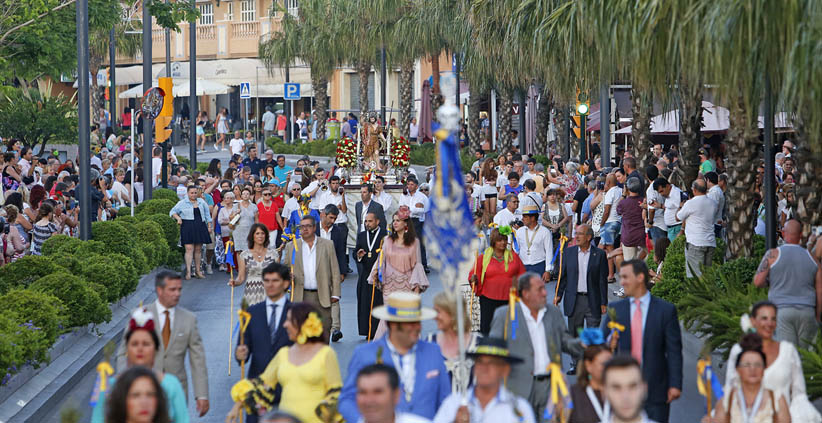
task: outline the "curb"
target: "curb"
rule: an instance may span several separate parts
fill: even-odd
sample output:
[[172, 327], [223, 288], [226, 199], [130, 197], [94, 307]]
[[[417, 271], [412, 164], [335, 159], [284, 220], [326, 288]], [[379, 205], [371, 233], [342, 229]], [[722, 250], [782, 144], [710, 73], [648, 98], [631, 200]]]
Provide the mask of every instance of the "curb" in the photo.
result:
[[154, 280], [159, 268], [142, 276], [135, 292], [110, 305], [112, 312], [111, 322], [95, 326], [91, 325], [77, 329], [61, 337], [50, 350], [51, 361], [46, 365], [37, 369], [28, 366], [12, 378], [6, 386], [0, 387], [0, 423], [40, 421], [58, 404], [62, 401], [85, 374], [95, 367], [102, 357], [103, 346], [120, 336], [132, 310], [142, 303], [148, 302], [155, 295]]

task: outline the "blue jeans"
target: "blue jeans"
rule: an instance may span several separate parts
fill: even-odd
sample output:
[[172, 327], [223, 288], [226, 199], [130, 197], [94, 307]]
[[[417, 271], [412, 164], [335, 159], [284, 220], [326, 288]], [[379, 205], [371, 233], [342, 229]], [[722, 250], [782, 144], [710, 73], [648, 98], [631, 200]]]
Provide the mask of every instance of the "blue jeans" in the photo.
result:
[[654, 226], [650, 228], [648, 233], [650, 238], [651, 238], [652, 242], [656, 242], [657, 239], [662, 238], [667, 236], [667, 231]]
[[621, 226], [621, 222], [613, 222], [607, 223], [602, 227], [600, 232], [601, 242], [605, 245], [615, 245], [616, 238], [619, 233]]

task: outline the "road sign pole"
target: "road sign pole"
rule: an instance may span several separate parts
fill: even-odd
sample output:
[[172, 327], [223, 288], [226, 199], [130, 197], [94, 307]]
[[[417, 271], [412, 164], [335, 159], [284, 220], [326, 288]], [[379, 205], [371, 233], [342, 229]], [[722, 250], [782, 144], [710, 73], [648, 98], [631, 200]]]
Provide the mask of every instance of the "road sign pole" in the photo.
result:
[[78, 57], [78, 131], [80, 183], [79, 197], [80, 207], [80, 237], [83, 241], [91, 238], [90, 191], [89, 186], [91, 185], [90, 176], [90, 114], [89, 109], [90, 99], [88, 75], [89, 71], [88, 0], [81, 0], [76, 2], [76, 25]]
[[[143, 115], [143, 170], [144, 172], [143, 201], [151, 200], [154, 183], [152, 168], [152, 149], [153, 145], [152, 138], [152, 120]], [[152, 85], [152, 81], [153, 77], [152, 72], [152, 19], [149, 7], [143, 7], [142, 56], [143, 54], [143, 91], [146, 92]]]

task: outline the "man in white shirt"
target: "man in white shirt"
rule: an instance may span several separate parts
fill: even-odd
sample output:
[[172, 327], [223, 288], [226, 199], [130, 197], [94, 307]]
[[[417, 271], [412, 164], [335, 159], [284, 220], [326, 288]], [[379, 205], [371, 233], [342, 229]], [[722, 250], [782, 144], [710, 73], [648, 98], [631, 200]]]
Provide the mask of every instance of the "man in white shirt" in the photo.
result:
[[275, 131], [276, 117], [271, 111], [271, 107], [266, 105], [265, 112], [262, 117], [263, 126], [265, 139], [273, 136]]
[[[289, 186], [289, 192], [286, 194], [292, 194], [286, 201], [283, 207], [281, 215], [283, 221], [287, 223], [291, 217], [292, 212], [296, 210], [299, 206], [299, 199], [301, 195], [301, 188], [299, 184], [293, 181]], [[292, 234], [296, 232], [296, 228], [292, 228]]]
[[373, 200], [382, 205], [386, 220], [386, 224], [391, 225], [390, 221], [394, 211], [394, 200], [392, 196], [384, 190], [385, 184], [385, 179], [381, 176], [377, 176], [374, 185], [375, 192], [373, 195]]
[[406, 413], [395, 411], [400, 402], [401, 392], [399, 384], [399, 375], [393, 367], [380, 363], [366, 366], [358, 372], [356, 382], [356, 403], [361, 416], [359, 423], [431, 423], [429, 420], [410, 413]]
[[411, 214], [411, 220], [414, 226], [415, 232], [420, 242], [421, 260], [426, 273], [430, 273], [428, 266], [424, 241], [424, 236], [423, 227], [425, 219], [425, 212], [428, 199], [424, 194], [418, 191], [418, 182], [416, 177], [408, 176], [406, 186], [406, 193], [401, 198], [399, 203], [400, 207], [404, 205], [410, 208]]
[[505, 166], [498, 171], [498, 175], [496, 183], [496, 187], [498, 190], [505, 186], [508, 182], [508, 173], [512, 171], [514, 166], [513, 161], [506, 161]]
[[721, 235], [724, 224], [723, 219], [723, 213], [726, 201], [724, 192], [719, 185], [719, 176], [716, 172], [712, 171], [705, 174], [704, 178], [707, 183], [708, 191], [706, 195], [717, 203], [717, 208], [715, 218], [715, 223], [714, 228], [715, 236], [720, 237]]
[[696, 179], [691, 186], [694, 197], [685, 202], [677, 214], [677, 219], [683, 222], [685, 227], [686, 243], [685, 255], [686, 261], [686, 277], [702, 276], [702, 267], [711, 267], [713, 254], [716, 244], [714, 230], [714, 224], [716, 220], [717, 203], [707, 196], [707, 185], [704, 180]]
[[[340, 184], [341, 180], [339, 176], [330, 176], [328, 184], [328, 188], [324, 193], [320, 202], [320, 210], [331, 204], [335, 205], [340, 210], [335, 221], [335, 225], [339, 230], [343, 238], [347, 242], [349, 233], [348, 226], [347, 207], [345, 199], [344, 189]], [[347, 260], [341, 268], [345, 270], [345, 274], [352, 273]]]
[[656, 240], [663, 237], [667, 237], [667, 226], [665, 223], [664, 210], [662, 206], [665, 200], [653, 187], [653, 183], [658, 177], [658, 169], [654, 166], [649, 166], [646, 170], [647, 182], [647, 187], [645, 195], [647, 208], [646, 223], [646, 228], [649, 236], [652, 242], [656, 242]]
[[229, 145], [230, 151], [232, 155], [236, 154], [241, 155], [243, 154], [245, 147], [245, 142], [242, 138], [242, 131], [235, 131], [234, 138], [230, 141]]
[[152, 172], [153, 180], [152, 182], [155, 187], [159, 184], [161, 178], [162, 164], [162, 159], [161, 157], [162, 153], [162, 149], [159, 147], [153, 147], [152, 152]]
[[537, 174], [535, 170], [536, 160], [533, 158], [528, 158], [527, 162], [527, 166], [528, 170], [523, 173], [520, 179], [520, 184], [524, 184], [525, 181], [533, 179]]
[[516, 194], [509, 194], [506, 198], [507, 203], [505, 208], [500, 210], [494, 217], [493, 222], [499, 226], [510, 226], [511, 222], [517, 220], [517, 215], [519, 204], [519, 199]]
[[664, 222], [667, 227], [667, 233], [668, 237], [671, 242], [681, 233], [682, 223], [677, 217], [677, 213], [681, 207], [683, 194], [681, 190], [672, 184], [666, 178], [660, 177], [653, 182], [653, 188], [664, 201], [660, 204], [656, 202], [652, 205], [657, 209], [664, 208]]
[[[606, 253], [610, 253], [615, 247], [616, 238], [619, 234], [621, 227], [620, 215], [617, 212], [617, 205], [622, 199], [624, 190], [617, 185], [617, 178], [615, 174], [609, 174], [606, 178], [605, 187], [606, 193], [602, 201], [604, 205], [604, 211], [600, 227], [600, 243]], [[614, 280], [614, 264], [613, 259], [609, 259], [609, 266], [608, 279], [610, 283]]]
[[[341, 213], [337, 206], [330, 202], [322, 209], [319, 230], [320, 237], [328, 240], [333, 243], [336, 256], [340, 271], [340, 284], [345, 278], [346, 270], [348, 266], [348, 261], [346, 249], [347, 231], [344, 235], [342, 229], [334, 223]], [[332, 342], [337, 342], [342, 338], [339, 302], [332, 303], [331, 311], [332, 315], [331, 337]]]
[[[536, 421], [530, 404], [524, 399], [515, 395], [505, 387], [505, 381], [510, 373], [511, 365], [522, 363], [522, 359], [509, 353], [506, 340], [500, 338], [484, 337], [478, 340], [476, 345], [467, 355], [473, 360], [474, 386], [466, 393], [456, 392], [451, 394], [442, 405], [434, 418], [434, 423], [471, 422], [482, 423], [522, 422], [528, 423]], [[468, 396], [467, 405], [464, 400]]]
[[554, 267], [551, 261], [553, 257], [553, 250], [552, 237], [550, 231], [538, 222], [539, 218], [539, 210], [536, 204], [528, 198], [526, 198], [522, 208], [522, 218], [524, 226], [516, 230], [516, 238], [519, 248], [519, 255], [527, 271], [535, 273], [542, 276], [543, 281], [546, 283], [550, 280], [550, 273]]

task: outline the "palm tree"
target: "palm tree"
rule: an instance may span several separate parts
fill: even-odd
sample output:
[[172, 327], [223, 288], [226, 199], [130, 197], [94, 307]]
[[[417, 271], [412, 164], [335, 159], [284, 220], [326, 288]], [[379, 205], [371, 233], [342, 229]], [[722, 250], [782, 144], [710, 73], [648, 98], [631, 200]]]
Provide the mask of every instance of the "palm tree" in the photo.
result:
[[632, 88], [631, 94], [632, 106], [632, 133], [634, 152], [638, 162], [639, 169], [645, 169], [651, 156], [651, 130], [650, 126], [652, 114], [652, 103], [640, 89]]
[[755, 185], [756, 171], [759, 161], [759, 132], [755, 114], [745, 109], [744, 101], [740, 100], [729, 107], [729, 115], [730, 126], [726, 140], [729, 148], [728, 157], [733, 159], [726, 161], [726, 171], [729, 177], [728, 192], [727, 196], [729, 205], [728, 248], [732, 257], [749, 257], [753, 246], [753, 229], [757, 216], [753, 206], [755, 202]]
[[542, 88], [539, 99], [536, 119], [535, 150], [535, 154], [548, 156], [548, 143], [547, 136], [551, 115], [551, 111], [554, 107], [553, 98], [549, 89]]
[[[296, 17], [289, 13], [283, 13], [280, 31], [274, 32], [259, 41], [259, 56], [270, 72], [284, 65], [291, 66], [300, 59], [310, 66], [312, 84], [316, 101], [317, 127], [317, 134], [325, 134], [328, 104], [327, 85], [336, 67], [341, 61], [345, 46], [336, 33], [339, 29], [335, 26], [336, 18], [343, 11], [335, 8], [335, 3], [321, 0], [302, 0]], [[276, 2], [273, 7], [279, 7]]]
[[701, 146], [702, 134], [701, 136], [702, 120], [702, 83], [696, 83], [692, 84], [682, 81], [679, 83], [680, 100], [679, 117], [680, 121], [679, 142], [681, 168], [684, 173], [684, 183], [687, 188], [690, 184], [698, 175], [699, 158], [698, 151]]

